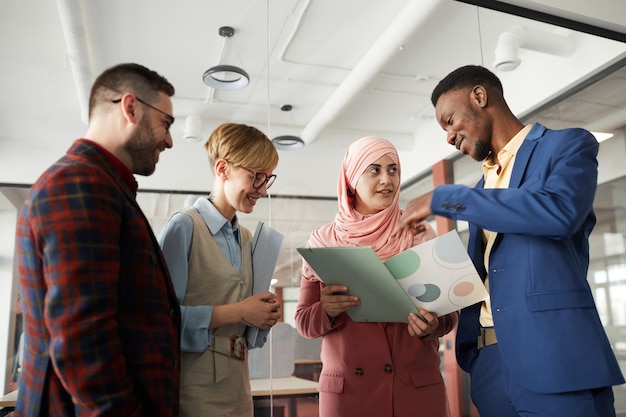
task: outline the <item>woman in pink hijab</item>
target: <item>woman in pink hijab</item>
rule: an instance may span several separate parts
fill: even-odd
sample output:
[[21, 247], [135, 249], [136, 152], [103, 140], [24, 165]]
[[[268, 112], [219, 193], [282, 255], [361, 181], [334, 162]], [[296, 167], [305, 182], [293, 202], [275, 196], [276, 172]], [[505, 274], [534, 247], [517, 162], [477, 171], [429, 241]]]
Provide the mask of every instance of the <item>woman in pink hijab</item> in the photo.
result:
[[[402, 417], [449, 417], [449, 410], [444, 383], [440, 372], [439, 337], [451, 331], [457, 323], [458, 312], [438, 318], [434, 313], [419, 309], [427, 322], [410, 313], [407, 323], [369, 323], [353, 322], [345, 312], [359, 304], [357, 297], [351, 296], [347, 287], [338, 285], [326, 286], [305, 261], [303, 266], [299, 300], [295, 317], [298, 332], [306, 338], [322, 337], [322, 370], [319, 381], [319, 408], [321, 417], [369, 416]], [[371, 246], [383, 261], [413, 246], [436, 236], [429, 224], [424, 221], [422, 231], [415, 235], [407, 232], [395, 237], [396, 226], [402, 213], [398, 205], [400, 181], [400, 161], [395, 147], [387, 140], [379, 137], [369, 136], [356, 141], [348, 147], [339, 175], [338, 186], [339, 211], [333, 221], [314, 230], [308, 242], [308, 247]]]

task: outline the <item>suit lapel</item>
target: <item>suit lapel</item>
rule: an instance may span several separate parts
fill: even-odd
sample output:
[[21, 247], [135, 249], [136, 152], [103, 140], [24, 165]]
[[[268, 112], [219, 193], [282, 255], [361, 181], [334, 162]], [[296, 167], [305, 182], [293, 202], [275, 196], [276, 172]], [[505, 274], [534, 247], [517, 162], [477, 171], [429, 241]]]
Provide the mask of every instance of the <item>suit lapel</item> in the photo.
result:
[[[508, 188], [519, 188], [529, 163], [530, 159], [539, 139], [542, 137], [546, 130], [544, 126], [536, 122], [527, 135], [515, 156], [515, 160]], [[475, 233], [477, 237], [474, 248], [477, 251], [480, 246], [482, 252], [475, 253], [484, 253], [484, 248], [481, 229], [476, 228]], [[497, 234], [496, 239], [491, 248], [492, 252], [502, 238], [502, 234]], [[484, 187], [484, 178], [477, 185], [477, 187]], [[482, 264], [483, 268], [482, 271], [476, 266], [479, 272], [487, 273]], [[486, 275], [481, 275], [484, 281]]]
[[[482, 233], [481, 229], [474, 224], [469, 222], [469, 233], [470, 235], [468, 245], [468, 253], [472, 259], [482, 259], [484, 251], [484, 245], [482, 237]], [[484, 281], [486, 277], [486, 271], [483, 263], [476, 264], [474, 261], [474, 264], [482, 280]], [[484, 177], [482, 177], [475, 186], [475, 188], [484, 188]]]
[[537, 140], [541, 138], [545, 132], [546, 128], [540, 124], [535, 123], [529, 132], [515, 156], [515, 160], [509, 183], [509, 188], [519, 188], [523, 177], [534, 149], [537, 144]]

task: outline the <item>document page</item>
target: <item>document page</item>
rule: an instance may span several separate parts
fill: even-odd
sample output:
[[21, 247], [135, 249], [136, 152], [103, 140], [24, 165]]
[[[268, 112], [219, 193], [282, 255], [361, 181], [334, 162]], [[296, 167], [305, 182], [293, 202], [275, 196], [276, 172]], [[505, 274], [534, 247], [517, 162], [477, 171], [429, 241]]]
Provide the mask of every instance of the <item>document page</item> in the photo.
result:
[[407, 322], [409, 312], [417, 312], [417, 306], [436, 313], [441, 316], [484, 300], [488, 294], [457, 232], [452, 231], [407, 250], [383, 262], [379, 258], [371, 247], [347, 247], [301, 248], [297, 249], [324, 283], [345, 285], [349, 287], [348, 293], [360, 297], [361, 305], [347, 312], [354, 321]]

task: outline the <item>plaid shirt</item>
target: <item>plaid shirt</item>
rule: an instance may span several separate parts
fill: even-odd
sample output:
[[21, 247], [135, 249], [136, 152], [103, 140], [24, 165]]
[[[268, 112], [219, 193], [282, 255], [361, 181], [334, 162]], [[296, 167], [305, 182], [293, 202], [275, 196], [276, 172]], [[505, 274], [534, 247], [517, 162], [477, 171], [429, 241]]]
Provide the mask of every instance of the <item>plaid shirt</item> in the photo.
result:
[[46, 171], [32, 187], [18, 219], [17, 244], [25, 339], [23, 367], [16, 410], [18, 416], [177, 416], [179, 391], [180, 311], [160, 249], [147, 220], [135, 200], [136, 184], [131, 173], [110, 154], [93, 142], [81, 139], [76, 141], [66, 154]]

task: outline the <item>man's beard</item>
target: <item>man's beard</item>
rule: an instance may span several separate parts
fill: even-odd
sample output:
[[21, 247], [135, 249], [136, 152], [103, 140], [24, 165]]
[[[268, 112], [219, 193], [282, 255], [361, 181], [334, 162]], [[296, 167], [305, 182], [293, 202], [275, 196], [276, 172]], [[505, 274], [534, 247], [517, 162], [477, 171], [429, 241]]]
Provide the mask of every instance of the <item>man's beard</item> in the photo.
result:
[[473, 158], [477, 161], [482, 161], [486, 159], [490, 154], [491, 152], [490, 148], [480, 141], [476, 141], [475, 143], [474, 141], [474, 153]]
[[130, 157], [134, 174], [149, 176], [155, 171], [156, 163], [154, 160], [154, 154], [156, 146], [154, 136], [148, 120], [145, 116], [139, 124], [137, 130], [124, 146], [124, 148]]

